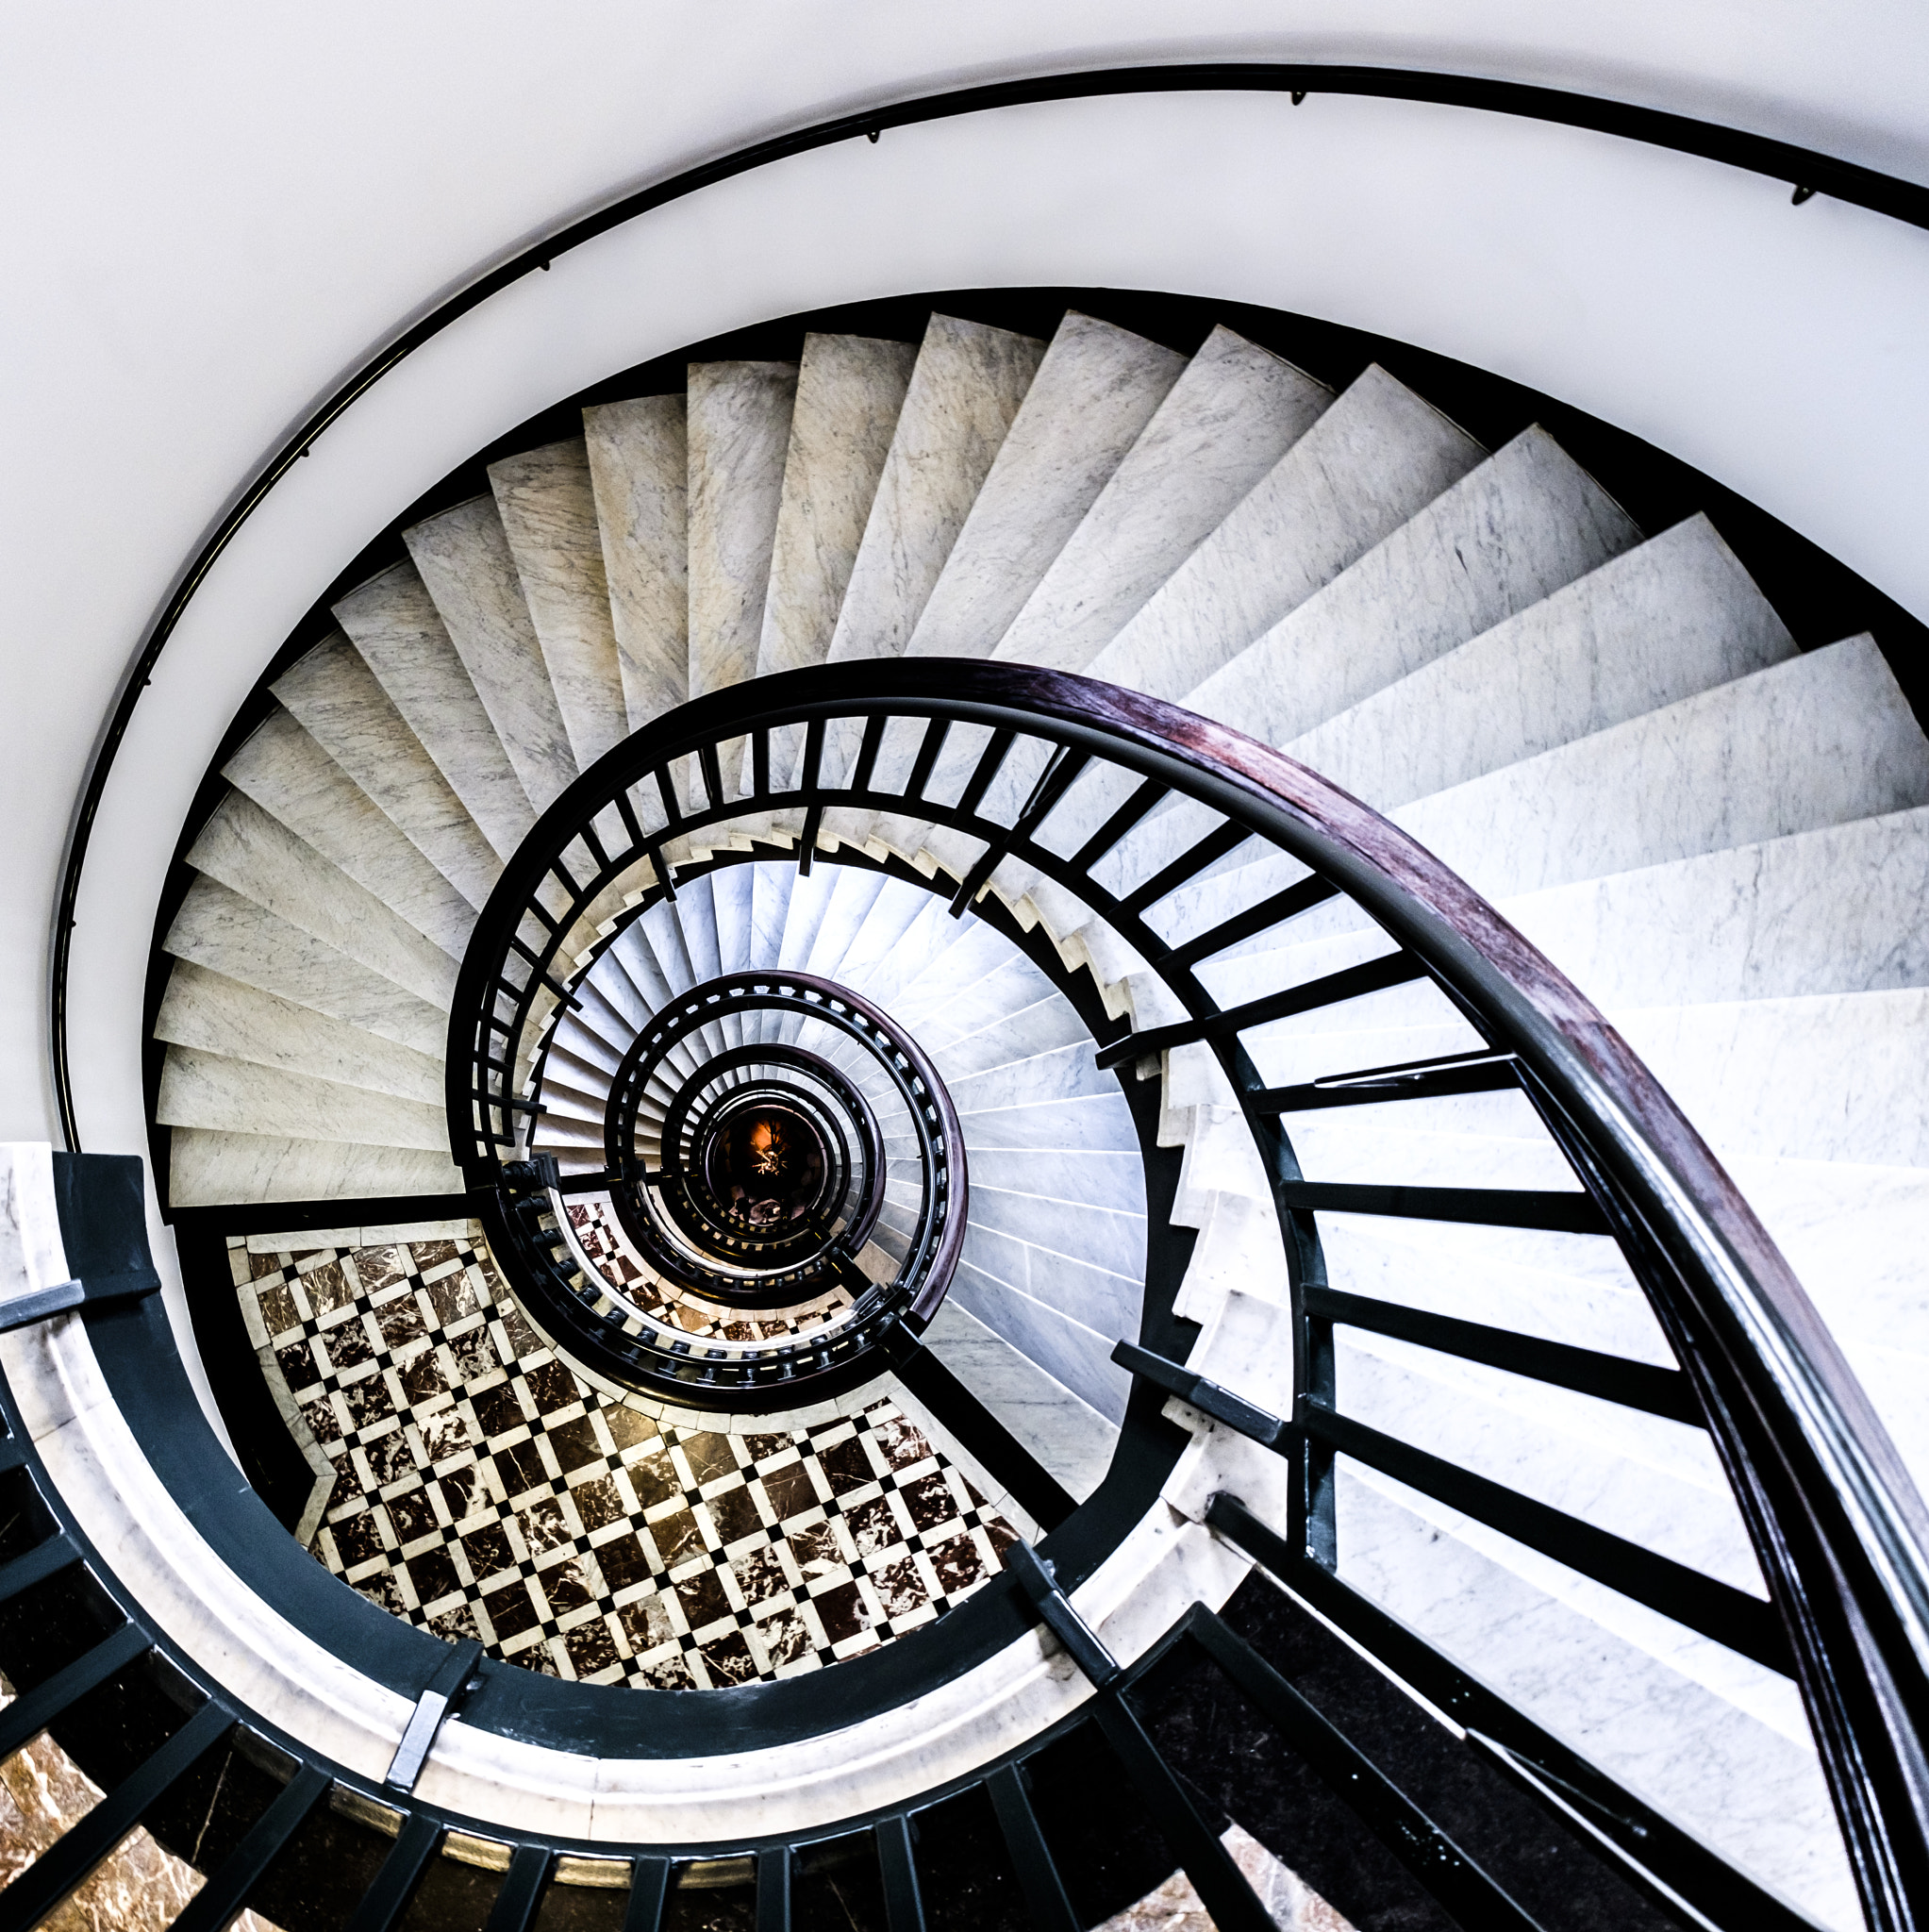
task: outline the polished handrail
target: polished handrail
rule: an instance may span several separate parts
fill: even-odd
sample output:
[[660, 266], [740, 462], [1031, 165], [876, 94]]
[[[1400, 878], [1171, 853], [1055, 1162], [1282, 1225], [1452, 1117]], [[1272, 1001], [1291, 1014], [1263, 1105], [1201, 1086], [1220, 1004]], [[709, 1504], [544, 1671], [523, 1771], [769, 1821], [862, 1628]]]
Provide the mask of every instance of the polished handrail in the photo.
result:
[[[1789, 1659], [1804, 1694], [1867, 1913], [1880, 1926], [1910, 1924], [1908, 1899], [1929, 1870], [1918, 1740], [1929, 1733], [1929, 1526], [1911, 1480], [1836, 1343], [1761, 1223], [1684, 1115], [1593, 1005], [1490, 906], [1399, 828], [1305, 767], [1240, 733], [1162, 701], [1077, 676], [992, 661], [920, 659], [818, 666], [694, 699], [613, 750], [557, 801], [507, 873], [483, 923], [527, 903], [553, 852], [621, 793], [729, 741], [753, 741], [758, 790], [690, 807], [580, 887], [582, 903], [650, 846], [664, 891], [663, 845], [729, 819], [802, 810], [807, 862], [825, 809], [874, 810], [974, 832], [990, 843], [956, 898], [983, 890], [996, 854], [1012, 856], [1080, 895], [1136, 946], [1193, 1019], [1142, 1036], [1147, 1050], [1175, 1035], [1206, 1041], [1230, 1077], [1274, 1178], [1295, 1297], [1319, 1269], [1314, 1209], [1394, 1191], [1318, 1187], [1301, 1180], [1278, 1120], [1278, 1095], [1262, 1087], [1236, 1035], [1268, 1007], [1220, 1013], [1182, 946], [1168, 947], [1131, 905], [1095, 883], [1089, 856], [1070, 859], [1039, 842], [1025, 812], [1013, 824], [978, 814], [975, 780], [957, 806], [876, 782], [874, 747], [890, 718], [984, 727], [993, 743], [1035, 740], [1056, 761], [1084, 757], [1202, 803], [1312, 869], [1323, 892], [1343, 891], [1401, 945], [1404, 977], [1428, 976], [1473, 1024], [1535, 1103], [1588, 1191], [1516, 1199], [1558, 1214], [1545, 1223], [1616, 1236], [1671, 1343], [1733, 1486], [1774, 1607], [1758, 1635], [1735, 1640], [1765, 1660]], [[770, 775], [769, 741], [802, 728], [820, 752], [835, 721], [863, 722], [872, 750], [844, 774], [821, 774], [812, 753], [788, 788]], [[451, 1112], [475, 1081], [473, 1041], [451, 1037]], [[1455, 1218], [1483, 1219], [1497, 1197], [1468, 1191]], [[1106, 1063], [1134, 1058], [1141, 1043], [1130, 1038], [1105, 1050]], [[1709, 1635], [1720, 1607], [1680, 1613]], [[1471, 1077], [1457, 1060], [1442, 1078]], [[1052, 765], [1033, 796], [1052, 791]]]
[[422, 315], [373, 348], [260, 462], [211, 523], [164, 595], [133, 655], [76, 799], [54, 907], [49, 974], [50, 1059], [57, 1110], [66, 1145], [80, 1151], [69, 1052], [68, 989], [80, 884], [108, 776], [156, 665], [216, 563], [274, 489], [334, 423], [411, 355], [487, 301], [575, 248], [655, 209], [774, 162], [862, 137], [875, 142], [883, 131], [1032, 103], [1156, 93], [1249, 92], [1289, 95], [1340, 94], [1457, 107], [1602, 132], [1731, 166], [1792, 185], [1798, 203], [1819, 192], [1920, 227], [1929, 227], [1929, 187], [1795, 144], [1669, 111], [1563, 90], [1466, 75], [1332, 63], [1204, 62], [1135, 65], [1023, 77], [877, 104], [751, 143], [611, 200], [477, 272]]

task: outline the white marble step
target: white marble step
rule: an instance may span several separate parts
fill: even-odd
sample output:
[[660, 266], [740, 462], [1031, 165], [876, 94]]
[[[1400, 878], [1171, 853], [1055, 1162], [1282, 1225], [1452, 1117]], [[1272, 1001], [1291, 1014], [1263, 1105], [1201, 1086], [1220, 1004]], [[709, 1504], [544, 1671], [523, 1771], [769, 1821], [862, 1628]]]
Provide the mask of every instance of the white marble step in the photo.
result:
[[[1629, 518], [1544, 430], [1529, 428], [1422, 508], [1210, 677], [1178, 687], [1188, 706], [1272, 743], [1282, 743], [1510, 620], [1546, 608], [1546, 601], [1638, 543], [1640, 533]], [[1348, 401], [1344, 397], [1300, 447], [1309, 451]], [[1535, 646], [1515, 646], [1523, 658]]]
[[[474, 682], [423, 580], [411, 564], [401, 564], [358, 588], [333, 606], [333, 612], [397, 711], [431, 757], [446, 781], [501, 860], [513, 854], [534, 822], [535, 811]], [[283, 697], [301, 715], [291, 697]]]
[[1697, 515], [1645, 543], [1346, 709], [1329, 706], [1299, 734], [1266, 732], [1292, 756], [1385, 811], [1793, 658], [1797, 648], [1779, 619], [1706, 519]]
[[156, 1039], [206, 1054], [309, 1076], [438, 1108], [444, 1105], [443, 1066], [441, 1056], [418, 1051], [180, 958], [173, 968], [155, 1027]]
[[1929, 1169], [1929, 989], [1920, 988], [1699, 1006], [1610, 1011], [1616, 1026], [1724, 1160], [1748, 1156]]
[[1121, 1333], [1135, 1333], [1139, 1317], [1139, 1294], [1121, 1280], [1116, 1295], [1087, 1309], [1103, 1326], [1094, 1328], [1028, 1291], [1026, 1285], [1040, 1277], [1039, 1286], [1048, 1289], [1056, 1278], [1049, 1258], [1038, 1256], [1036, 1272], [1032, 1252], [1010, 1243], [994, 1243], [975, 1223], [969, 1230], [948, 1301], [974, 1317], [1050, 1377], [1072, 1391], [1116, 1427], [1122, 1422], [1130, 1390], [1129, 1377], [1109, 1359]]
[[943, 1365], [952, 1371], [1076, 1501], [1083, 1501], [1097, 1489], [1111, 1462], [1118, 1440], [1117, 1426], [1054, 1379], [950, 1297], [940, 1308], [925, 1335], [924, 1342]]
[[794, 866], [758, 861], [748, 868], [754, 875], [749, 964], [758, 967], [774, 967], [779, 961], [793, 883], [797, 877]]
[[1338, 1481], [1339, 1575], [1655, 1807], [1827, 1925], [1860, 1924], [1827, 1792], [1793, 1684], [1387, 1480], [1342, 1461]]
[[444, 1108], [299, 1073], [170, 1045], [164, 1060], [155, 1118], [162, 1124], [238, 1134], [309, 1138], [447, 1154], [448, 1131]]
[[1137, 1207], [1113, 1207], [1074, 1199], [1075, 1190], [1058, 1178], [1074, 1171], [1083, 1156], [1032, 1157], [1034, 1171], [1018, 1189], [996, 1186], [973, 1170], [971, 1178], [971, 1229], [966, 1248], [976, 1265], [1099, 1333], [1116, 1323], [1116, 1336], [1136, 1332], [1143, 1293], [1146, 1233], [1142, 1193]]
[[808, 875], [794, 874], [785, 908], [785, 921], [776, 964], [786, 971], [804, 971], [840, 877], [847, 869], [825, 864], [816, 866]]
[[1374, 365], [1360, 375], [1237, 505], [1085, 668], [1090, 675], [1174, 700], [1193, 691], [1285, 616], [1479, 465], [1485, 453], [1476, 442], [1412, 391]]
[[1865, 636], [1814, 651], [1402, 808], [1390, 816], [1490, 899], [1929, 804], [1929, 746], [1872, 640]]
[[744, 969], [750, 962], [754, 893], [753, 867], [746, 865], [729, 865], [710, 873], [708, 882], [713, 908], [720, 969], [730, 974]]
[[629, 728], [634, 731], [688, 696], [689, 642], [688, 538], [688, 461], [685, 397], [678, 393], [591, 407], [583, 411], [585, 441]]
[[1340, 1412], [1404, 1442], [1764, 1600], [1767, 1593], [1743, 1519], [1706, 1430], [1366, 1332], [1342, 1328], [1336, 1336], [1336, 1396]]
[[1929, 928], [1921, 910], [1929, 902], [1929, 809], [1919, 807], [1503, 900], [1499, 909], [1598, 1003], [1609, 1008], [1777, 998], [1929, 985]]
[[867, 997], [881, 975], [890, 971], [899, 949], [906, 945], [909, 930], [934, 904], [934, 897], [923, 890], [886, 878], [858, 928], [837, 964], [838, 982]]
[[945, 1081], [953, 1084], [996, 1068], [1082, 1044], [1089, 1046], [1091, 1040], [1075, 1009], [1062, 994], [1048, 990], [1035, 1003], [1010, 1010], [982, 1027], [932, 1047], [932, 1057]]
[[742, 681], [756, 675], [798, 375], [797, 364], [743, 361], [690, 365], [688, 389], [689, 562], [689, 693], [692, 697]]
[[465, 1185], [445, 1153], [327, 1141], [307, 1137], [267, 1137], [177, 1127], [172, 1129], [169, 1172], [169, 1198], [174, 1208], [258, 1203], [365, 1199], [415, 1195], [460, 1195]]
[[589, 460], [584, 441], [573, 440], [507, 458], [489, 466], [490, 484], [577, 768], [584, 771], [628, 734], [627, 709]]
[[917, 357], [915, 345], [885, 340], [811, 333], [805, 337], [782, 482], [782, 491], [757, 661], [759, 676], [822, 662], [828, 652]]
[[992, 928], [973, 919], [970, 929], [897, 993], [891, 1011], [933, 1051], [1029, 1006], [1051, 991], [1050, 982]]
[[239, 792], [230, 792], [202, 829], [187, 856], [191, 866], [424, 1001], [445, 1009], [454, 991], [457, 962], [295, 834]]
[[538, 812], [545, 808], [580, 773], [493, 496], [484, 496], [457, 507], [404, 532], [404, 541], [529, 802]]
[[1309, 427], [1333, 398], [1330, 391], [1295, 368], [1221, 327], [1216, 327], [1178, 379], [998, 643], [994, 657], [1081, 671]]
[[836, 867], [830, 898], [799, 970], [831, 980], [840, 980], [841, 961], [856, 941], [887, 882], [882, 874], [852, 867]]
[[827, 655], [829, 662], [904, 652], [1044, 354], [1044, 344], [1005, 330], [934, 313], [923, 337], [876, 488]]
[[1186, 357], [1073, 309], [1063, 317], [906, 647], [906, 655], [985, 657], [998, 643], [1184, 371]]
[[297, 926], [205, 875], [191, 884], [165, 941], [164, 949], [173, 956], [428, 1055], [441, 1056], [446, 1048], [447, 1012]]
[[922, 903], [899, 940], [880, 960], [865, 969], [865, 995], [896, 1015], [901, 1000], [919, 979], [955, 946], [964, 942], [980, 923], [971, 915], [953, 921], [945, 901], [935, 894], [918, 891]]
[[459, 959], [474, 923], [476, 909], [286, 710], [278, 706], [223, 768], [223, 777], [454, 958]]
[[274, 693], [321, 748], [369, 795], [475, 910], [481, 909], [501, 870], [501, 860], [423, 743], [403, 719], [357, 650], [339, 633], [307, 655], [276, 681]]

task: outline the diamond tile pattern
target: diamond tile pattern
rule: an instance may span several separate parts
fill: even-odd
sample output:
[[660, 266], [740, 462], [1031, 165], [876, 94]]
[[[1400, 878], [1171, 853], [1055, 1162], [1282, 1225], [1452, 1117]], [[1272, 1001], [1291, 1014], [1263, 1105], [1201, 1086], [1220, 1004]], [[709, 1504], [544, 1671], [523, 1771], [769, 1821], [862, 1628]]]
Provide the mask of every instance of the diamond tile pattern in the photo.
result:
[[391, 1613], [449, 1637], [474, 1636], [503, 1659], [564, 1678], [638, 1687], [714, 1688], [811, 1671], [866, 1652], [933, 1621], [996, 1574], [1015, 1533], [891, 1402], [807, 1429], [759, 1435], [681, 1429], [600, 1395], [554, 1357], [507, 1297], [478, 1233], [470, 1237], [263, 1254], [231, 1243], [232, 1274], [265, 1361], [337, 1474], [313, 1547], [331, 1570]]

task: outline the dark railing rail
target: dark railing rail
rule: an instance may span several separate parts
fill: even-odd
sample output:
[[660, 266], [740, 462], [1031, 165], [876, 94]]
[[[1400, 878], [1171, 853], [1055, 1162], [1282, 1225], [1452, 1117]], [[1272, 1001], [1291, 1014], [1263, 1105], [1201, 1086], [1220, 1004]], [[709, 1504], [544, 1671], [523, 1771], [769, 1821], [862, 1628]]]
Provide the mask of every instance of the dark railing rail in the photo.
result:
[[[856, 824], [921, 823], [984, 841], [958, 874], [957, 911], [1007, 862], [1030, 869], [1078, 897], [1139, 951], [1188, 1018], [1134, 1033], [1103, 1050], [1102, 1064], [1130, 1065], [1178, 1045], [1205, 1044], [1231, 1081], [1273, 1182], [1296, 1322], [1298, 1394], [1280, 1443], [1293, 1458], [1292, 1571], [1318, 1569], [1322, 1608], [1372, 1648], [1385, 1644], [1380, 1613], [1337, 1578], [1334, 1460], [1357, 1457], [1801, 1683], [1871, 1924], [1903, 1927], [1929, 1890], [1929, 1831], [1915, 1740], [1929, 1732], [1929, 1611], [1923, 1509], [1879, 1422], [1785, 1261], [1705, 1145], [1599, 1012], [1488, 906], [1388, 822], [1284, 756], [1172, 706], [1081, 678], [979, 660], [822, 666], [714, 694], [670, 714], [607, 755], [554, 806], [506, 874], [482, 924], [499, 937], [466, 964], [457, 1014], [451, 1043], [450, 1112], [475, 1173], [490, 1171], [514, 1117], [492, 1108], [538, 1007], [570, 995], [555, 958], [601, 894], [645, 880], [646, 897], [671, 891], [679, 851], [715, 849], [715, 828], [737, 820], [764, 858], [790, 851], [802, 868]], [[1705, 1424], [1733, 1485], [1769, 1592], [1765, 1601], [1402, 1442], [1348, 1417], [1334, 1396], [1333, 1327], [1352, 1322], [1644, 1410]], [[1414, 1311], [1355, 1305], [1326, 1283], [1317, 1216], [1330, 1210], [1558, 1230], [1618, 1241], [1681, 1366], [1663, 1371], [1458, 1323], [1416, 1329]], [[1576, 1177], [1572, 1191], [1315, 1184], [1301, 1175], [1281, 1114], [1372, 1092], [1383, 1101], [1509, 1088], [1526, 1094]], [[1213, 951], [1267, 929], [1242, 914], [1200, 934], [1173, 933], [1155, 916], [1160, 897], [1252, 839], [1314, 873], [1267, 902], [1273, 922], [1342, 892], [1396, 941], [1394, 956], [1222, 1010], [1198, 974]], [[1419, 981], [1438, 989], [1487, 1044], [1440, 1062], [1328, 1075], [1304, 1092], [1262, 1082], [1244, 1036], [1278, 1019]], [[1222, 816], [1188, 854], [1113, 891], [1094, 874], [1167, 798], [1188, 799]], [[1622, 1846], [1690, 1898], [1705, 1892], [1706, 1852], [1658, 1820]], [[1095, 774], [1129, 798], [1069, 857], [1053, 842], [1053, 817]], [[501, 941], [542, 880], [567, 880], [574, 908], [520, 964]], [[573, 869], [560, 858], [583, 826], [617, 816], [629, 841]], [[750, 790], [733, 796], [707, 748], [749, 741]], [[792, 779], [771, 742], [807, 744]], [[910, 732], [896, 763], [884, 748], [893, 720]], [[1622, 1792], [1620, 1817], [1645, 1811]]]

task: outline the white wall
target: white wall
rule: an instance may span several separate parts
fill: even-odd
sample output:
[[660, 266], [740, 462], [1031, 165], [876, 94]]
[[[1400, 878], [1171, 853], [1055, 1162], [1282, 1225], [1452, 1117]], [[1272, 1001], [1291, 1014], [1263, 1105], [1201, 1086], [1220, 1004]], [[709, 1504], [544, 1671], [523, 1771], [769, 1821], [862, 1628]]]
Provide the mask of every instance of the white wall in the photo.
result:
[[[11, 8], [0, 33], [0, 180], [8, 184], [8, 306], [0, 329], [7, 758], [0, 770], [9, 891], [0, 896], [0, 1138], [52, 1135], [44, 1045], [47, 924], [61, 845], [91, 748], [142, 626], [224, 500], [309, 403], [400, 321], [522, 240], [633, 183], [843, 108], [995, 75], [1163, 58], [1319, 58], [1429, 66], [1567, 85], [1721, 120], [1929, 180], [1929, 25], [1901, 7], [1460, 6], [1234, 4], [975, 5], [476, 6]], [[1335, 98], [1162, 97], [1006, 110], [789, 161], [653, 215], [488, 304], [333, 428], [218, 571], [142, 703], [98, 830], [76, 936], [75, 1054], [86, 1145], [139, 1148], [138, 1000], [158, 881], [188, 799], [227, 716], [288, 627], [341, 563], [425, 484], [507, 425], [608, 371], [723, 328], [820, 304], [925, 286], [1083, 282], [1180, 290], [1306, 311], [1418, 342], [1553, 392], [1682, 455], [1816, 539], [1920, 613], [1929, 614], [1921, 452], [1929, 448], [1929, 236], [1821, 199], [1793, 210], [1785, 187], [1621, 142], [1461, 111]]]

